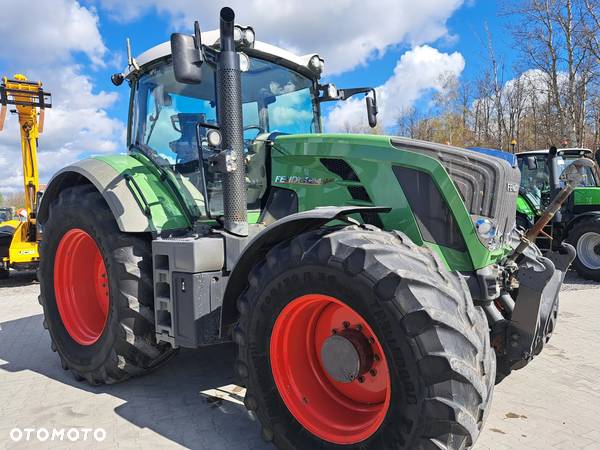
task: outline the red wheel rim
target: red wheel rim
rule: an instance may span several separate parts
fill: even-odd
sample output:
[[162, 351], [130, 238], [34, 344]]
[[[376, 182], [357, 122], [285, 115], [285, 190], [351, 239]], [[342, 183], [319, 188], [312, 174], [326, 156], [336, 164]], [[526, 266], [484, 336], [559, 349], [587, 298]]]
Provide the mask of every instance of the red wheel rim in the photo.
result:
[[80, 229], [71, 229], [62, 237], [56, 252], [54, 267], [54, 284], [57, 307], [64, 326], [71, 337], [78, 343], [82, 345], [90, 345], [96, 342], [102, 334], [108, 317], [109, 301], [109, 291], [107, 273], [101, 252], [93, 238], [87, 233]]
[[[285, 307], [275, 322], [270, 343], [270, 359], [273, 376], [280, 395], [290, 412], [303, 427], [323, 440], [338, 444], [353, 444], [363, 441], [375, 433], [383, 421], [389, 408], [391, 393], [391, 384], [387, 361], [379, 340], [364, 318], [343, 302], [333, 297], [317, 294], [310, 294], [296, 298]], [[358, 329], [367, 339], [375, 356], [366, 374], [349, 383], [343, 383], [336, 380], [324, 369], [320, 350], [325, 342], [333, 333], [346, 328]]]

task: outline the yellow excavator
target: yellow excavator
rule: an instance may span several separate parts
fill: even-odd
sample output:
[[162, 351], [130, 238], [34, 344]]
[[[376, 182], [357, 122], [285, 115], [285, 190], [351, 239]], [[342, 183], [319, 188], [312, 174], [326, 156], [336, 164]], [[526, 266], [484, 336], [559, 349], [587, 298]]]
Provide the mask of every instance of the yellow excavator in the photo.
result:
[[39, 194], [39, 182], [37, 158], [37, 150], [38, 138], [43, 131], [45, 109], [51, 108], [51, 94], [43, 90], [41, 82], [30, 82], [24, 75], [16, 74], [11, 80], [4, 76], [0, 88], [0, 131], [3, 130], [9, 104], [15, 107], [9, 111], [18, 116], [20, 130], [23, 168], [24, 192], [24, 207], [19, 214], [13, 217], [7, 217], [0, 224], [0, 278], [8, 277], [10, 268], [18, 270], [28, 270], [37, 268], [39, 259], [36, 224], [36, 211]]

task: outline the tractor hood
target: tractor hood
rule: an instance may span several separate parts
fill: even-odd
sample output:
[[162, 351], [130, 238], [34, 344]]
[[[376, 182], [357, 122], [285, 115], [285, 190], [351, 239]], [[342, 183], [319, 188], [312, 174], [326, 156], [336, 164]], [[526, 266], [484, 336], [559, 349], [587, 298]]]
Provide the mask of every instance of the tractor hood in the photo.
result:
[[[393, 136], [334, 134], [307, 134], [303, 135], [280, 135], [275, 138], [272, 154], [272, 186], [295, 190], [300, 200], [300, 210], [333, 204], [337, 205], [384, 206], [393, 208], [389, 214], [380, 214], [370, 223], [388, 229], [398, 229], [406, 233], [415, 243], [441, 247], [449, 266], [461, 270], [484, 267], [505, 252], [505, 245], [515, 223], [515, 205], [520, 178], [520, 172], [504, 160], [466, 149]], [[492, 229], [489, 235], [483, 236], [476, 231], [475, 224], [481, 220], [490, 224]]]

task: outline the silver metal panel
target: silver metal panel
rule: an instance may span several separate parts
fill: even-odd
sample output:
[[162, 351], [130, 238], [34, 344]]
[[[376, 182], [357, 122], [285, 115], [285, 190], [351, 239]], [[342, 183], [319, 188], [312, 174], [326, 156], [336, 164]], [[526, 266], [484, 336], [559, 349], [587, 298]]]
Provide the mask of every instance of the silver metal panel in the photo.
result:
[[405, 150], [420, 153], [438, 160], [445, 168], [461, 195], [470, 214], [495, 219], [500, 233], [505, 237], [509, 235], [515, 223], [516, 205], [520, 175], [518, 168], [512, 168], [507, 161], [466, 149], [394, 136], [391, 140], [392, 145]]

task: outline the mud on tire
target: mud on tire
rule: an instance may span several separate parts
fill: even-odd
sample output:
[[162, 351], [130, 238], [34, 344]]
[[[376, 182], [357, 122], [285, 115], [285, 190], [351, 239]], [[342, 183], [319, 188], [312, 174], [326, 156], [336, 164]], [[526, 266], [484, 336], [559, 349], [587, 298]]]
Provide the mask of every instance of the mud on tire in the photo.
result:
[[[283, 449], [317, 448], [404, 449], [464, 449], [474, 444], [484, 424], [491, 402], [496, 370], [494, 353], [490, 346], [488, 325], [484, 312], [473, 304], [465, 283], [454, 274], [448, 272], [429, 250], [415, 245], [402, 233], [390, 233], [371, 228], [348, 227], [341, 229], [309, 232], [275, 246], [250, 274], [248, 287], [238, 301], [241, 318], [234, 335], [240, 349], [236, 370], [247, 386], [246, 407], [257, 415], [262, 425], [262, 437]], [[270, 363], [270, 335], [280, 313], [294, 299], [312, 292], [339, 298], [365, 319], [381, 343], [389, 369], [391, 384], [391, 400], [383, 422], [375, 432], [361, 442], [339, 445], [318, 437], [303, 427], [289, 411], [277, 389]]]
[[[92, 185], [83, 185], [65, 189], [50, 206], [48, 219], [44, 228], [44, 236], [40, 246], [41, 260], [39, 272], [41, 294], [39, 299], [44, 311], [44, 326], [50, 333], [52, 350], [57, 351], [64, 369], [69, 369], [77, 380], [86, 380], [92, 385], [116, 383], [146, 372], [154, 368], [172, 354], [171, 346], [156, 343], [154, 332], [152, 269], [150, 241], [146, 236], [123, 233], [119, 230], [113, 216], [104, 199]], [[90, 345], [81, 345], [72, 338], [64, 325], [57, 307], [54, 282], [54, 263], [58, 246], [66, 232], [75, 228], [81, 229], [93, 238], [102, 256], [107, 272], [109, 291], [108, 316], [103, 330], [97, 341]], [[81, 260], [81, 264], [90, 263]]]

